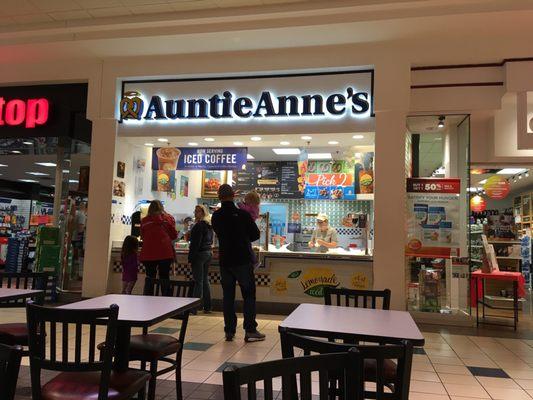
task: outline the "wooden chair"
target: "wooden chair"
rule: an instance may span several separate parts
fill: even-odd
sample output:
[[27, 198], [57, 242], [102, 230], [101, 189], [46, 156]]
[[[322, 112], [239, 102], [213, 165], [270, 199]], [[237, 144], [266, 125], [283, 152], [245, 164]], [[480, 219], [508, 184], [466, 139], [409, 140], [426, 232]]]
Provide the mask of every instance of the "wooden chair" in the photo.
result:
[[[362, 400], [361, 391], [357, 389], [362, 383], [359, 379], [362, 375], [360, 356], [357, 349], [343, 353], [309, 356], [278, 360], [260, 363], [242, 367], [230, 366], [223, 371], [224, 400], [242, 400], [241, 386], [246, 385], [248, 400], [255, 400], [259, 398], [266, 400], [273, 400], [278, 395], [273, 392], [273, 379], [281, 376], [281, 391], [283, 400], [298, 400], [296, 380], [299, 374], [300, 400], [313, 400], [311, 374], [317, 371], [319, 380], [319, 400], [325, 400], [329, 398], [328, 382], [332, 373], [340, 379], [343, 390], [339, 400]], [[264, 396], [258, 396], [257, 389], [257, 383], [263, 381]]]
[[[19, 289], [34, 289], [43, 290], [42, 294], [35, 298], [35, 302], [42, 304], [46, 295], [46, 292], [49, 276], [46, 272], [38, 273], [29, 272], [27, 273], [0, 273], [0, 287]], [[12, 346], [16, 345], [28, 347], [28, 336], [27, 325], [24, 321], [23, 323], [8, 323], [0, 324], [0, 343], [6, 344]], [[25, 307], [27, 299], [21, 299], [15, 300], [0, 302], [0, 308]], [[23, 355], [28, 355], [25, 350]]]
[[0, 393], [1, 393], [0, 397], [4, 400], [14, 400], [16, 389], [23, 349], [19, 346], [10, 347], [6, 345], [0, 344]]
[[[386, 310], [390, 309], [391, 290], [387, 289], [381, 291], [373, 290], [359, 290], [325, 287], [324, 290], [324, 299], [326, 305], [332, 305], [350, 307], [357, 307], [377, 309], [378, 307], [378, 300], [381, 300], [381, 309]], [[332, 297], [334, 296], [336, 300], [336, 304], [332, 304]]]
[[[405, 341], [398, 345], [370, 346], [355, 346], [351, 344], [330, 342], [281, 331], [281, 340], [282, 354], [283, 358], [294, 358], [294, 349], [302, 349], [304, 355], [338, 353], [343, 353], [354, 347], [358, 350], [362, 360], [362, 381], [376, 383], [376, 391], [368, 390], [364, 391], [364, 398], [383, 400], [407, 400], [409, 396], [409, 390], [413, 351], [412, 343]], [[330, 382], [330, 395], [332, 399], [342, 388], [337, 377], [332, 375]], [[390, 392], [385, 392], [386, 387]]]
[[[29, 351], [32, 392], [32, 400], [39, 400], [43, 398], [49, 400], [61, 399], [80, 400], [96, 399], [100, 400], [115, 399], [129, 399], [144, 389], [150, 377], [148, 373], [138, 370], [112, 371], [112, 357], [117, 328], [118, 306], [114, 304], [108, 308], [81, 311], [38, 306], [29, 302], [27, 306], [27, 316], [29, 335]], [[95, 359], [97, 325], [102, 325], [105, 332], [105, 345], [100, 354], [100, 360]], [[41, 370], [61, 371], [41, 388]], [[86, 349], [87, 355], [83, 354]]]
[[[148, 388], [148, 399], [153, 400], [155, 397], [155, 393], [157, 377], [168, 372], [175, 370], [176, 376], [176, 396], [177, 400], [182, 400], [181, 366], [183, 347], [185, 339], [189, 316], [189, 311], [174, 318], [181, 321], [180, 331], [178, 338], [169, 335], [152, 333], [148, 333], [148, 328], [144, 328], [142, 335], [132, 335], [130, 342], [130, 360], [134, 360], [141, 361], [141, 369], [146, 371], [146, 363], [150, 364], [150, 370], [151, 377]], [[146, 280], [147, 284], [152, 285], [150, 293], [154, 293], [155, 296], [163, 295], [163, 291], [173, 297], [192, 297], [194, 286], [194, 281], [183, 281], [169, 280], [163, 281], [155, 279]], [[158, 371], [158, 363], [161, 361], [171, 364], [167, 367]], [[175, 354], [175, 358], [169, 358]]]

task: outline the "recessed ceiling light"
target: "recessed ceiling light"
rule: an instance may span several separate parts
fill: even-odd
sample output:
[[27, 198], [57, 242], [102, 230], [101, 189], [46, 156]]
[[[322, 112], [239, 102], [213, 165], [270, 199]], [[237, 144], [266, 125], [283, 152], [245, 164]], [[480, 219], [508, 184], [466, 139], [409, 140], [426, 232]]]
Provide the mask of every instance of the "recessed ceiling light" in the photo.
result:
[[333, 145], [337, 145], [340, 143], [337, 141], [328, 141], [328, 144]]
[[49, 167], [56, 167], [56, 164], [51, 162], [36, 162], [35, 164], [40, 166]]
[[25, 145], [33, 145], [33, 142], [29, 141], [23, 141], [22, 143]]
[[214, 142], [215, 140], [215, 139], [211, 137], [207, 137], [203, 139], [207, 142]]
[[302, 141], [303, 140], [307, 140], [306, 141], [312, 140], [312, 137], [310, 136], [301, 136]]
[[308, 155], [308, 159], [313, 160], [320, 160], [331, 159], [332, 157], [331, 153], [309, 153]]
[[285, 146], [290, 145], [290, 142], [288, 141], [281, 141], [280, 144], [281, 145]]
[[300, 149], [296, 148], [273, 148], [272, 150], [275, 154], [280, 155], [299, 155], [300, 153]]
[[527, 171], [527, 169], [519, 168], [504, 168], [497, 172], [497, 174], [506, 175], [510, 175], [522, 173]]
[[8, 167], [8, 165], [4, 164], [0, 164], [0, 167]]
[[79, 181], [77, 180], [71, 180], [73, 179], [69, 180], [69, 183], [79, 183]]
[[144, 143], [145, 146], [149, 147], [153, 147], [155, 145], [152, 143]]
[[163, 142], [165, 143], [169, 141], [168, 139], [164, 138], [159, 138], [157, 139], [159, 142]]
[[364, 139], [364, 135], [356, 134], [357, 135], [353, 135], [352, 138], [355, 139]]
[[244, 143], [240, 141], [236, 141], [232, 143], [234, 144], [232, 145], [239, 146], [243, 146]]
[[29, 179], [18, 179], [18, 181], [29, 183], [38, 183], [38, 181], [37, 180]]
[[263, 140], [262, 139], [262, 138], [258, 136], [254, 136], [250, 138], [251, 141], [255, 141], [255, 142]]
[[16, 154], [21, 154], [21, 151], [17, 150], [12, 150], [11, 153]]
[[189, 142], [188, 145], [191, 146], [196, 146], [199, 144], [196, 142]]
[[255, 157], [249, 153], [247, 155], [247, 159], [250, 160], [256, 159], [255, 158]]
[[67, 174], [71, 172], [68, 170], [62, 170], [62, 172]]
[[35, 176], [49, 176], [49, 174], [41, 172], [26, 172], [26, 174], [27, 174]]

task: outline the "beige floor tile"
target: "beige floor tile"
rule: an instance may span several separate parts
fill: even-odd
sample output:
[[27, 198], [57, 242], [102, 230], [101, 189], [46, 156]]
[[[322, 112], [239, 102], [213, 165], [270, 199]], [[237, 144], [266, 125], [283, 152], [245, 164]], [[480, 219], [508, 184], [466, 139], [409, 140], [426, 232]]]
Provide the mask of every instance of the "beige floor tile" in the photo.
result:
[[421, 371], [413, 370], [411, 374], [411, 379], [414, 380], [423, 381], [436, 382], [440, 382], [439, 376], [434, 372], [426, 371]]
[[413, 363], [412, 368], [413, 371], [419, 371], [434, 372], [434, 368], [432, 364], [428, 362], [426, 363]]
[[474, 386], [478, 384], [478, 382], [474, 376], [470, 375], [462, 374], [464, 375], [455, 374], [439, 373], [438, 375], [442, 383], [460, 384], [467, 385], [472, 385]]
[[432, 394], [415, 392], [411, 391], [409, 395], [409, 400], [449, 400], [449, 396], [445, 394]]
[[213, 374], [208, 377], [208, 378], [204, 383], [208, 384], [221, 385], [222, 385], [222, 373], [218, 372], [214, 372]]
[[412, 382], [411, 380], [410, 391], [415, 392], [433, 394], [441, 394], [445, 395], [446, 391], [444, 387], [441, 383], [437, 382], [433, 382], [419, 381], [413, 380]]
[[203, 383], [211, 374], [212, 376], [213, 371], [196, 370], [192, 369], [185, 368], [181, 370], [182, 381], [188, 382], [201, 383]]
[[515, 382], [522, 388], [528, 390], [533, 390], [533, 379], [515, 379]]
[[190, 369], [204, 371], [208, 371], [213, 372], [217, 370], [223, 362], [207, 361], [200, 361], [194, 360], [187, 364], [187, 368]]
[[457, 357], [451, 357], [433, 356], [429, 356], [430, 359], [433, 364], [457, 365], [461, 366], [464, 365], [462, 361]]
[[476, 377], [480, 384], [485, 388], [500, 388], [519, 389], [521, 388], [514, 380], [510, 379], [503, 378], [481, 377]]
[[448, 394], [451, 396], [458, 396], [478, 398], [490, 398], [490, 397], [480, 384], [474, 385], [463, 385], [459, 384], [445, 383], [444, 385]]
[[497, 388], [485, 388], [493, 400], [530, 400], [532, 399], [527, 392], [521, 389]]
[[516, 379], [532, 379], [533, 381], [533, 369], [526, 370], [526, 369], [522, 370], [508, 369], [504, 369], [504, 370], [511, 378]]
[[459, 374], [466, 375], [472, 375], [470, 371], [464, 366], [451, 365], [439, 364], [433, 364], [433, 365], [435, 369], [438, 373]]

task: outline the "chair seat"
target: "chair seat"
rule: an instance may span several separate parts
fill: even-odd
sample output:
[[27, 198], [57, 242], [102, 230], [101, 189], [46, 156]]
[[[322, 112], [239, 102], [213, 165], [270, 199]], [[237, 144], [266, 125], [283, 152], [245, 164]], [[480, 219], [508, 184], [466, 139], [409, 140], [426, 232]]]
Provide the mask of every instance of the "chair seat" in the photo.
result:
[[[96, 400], [98, 396], [100, 380], [100, 372], [63, 372], [53, 378], [42, 387], [42, 400]], [[141, 390], [150, 378], [150, 374], [144, 371], [132, 370], [128, 370], [123, 372], [111, 372], [108, 394], [108, 399], [115, 400], [129, 399]]]
[[181, 343], [173, 336], [162, 334], [150, 334], [152, 333], [144, 335], [132, 335], [130, 341], [130, 360], [134, 360], [149, 361], [158, 359], [175, 353], [181, 348]]
[[[390, 383], [394, 382], [396, 380], [397, 372], [397, 366], [395, 362], [389, 359], [385, 359], [383, 367], [383, 374], [385, 382]], [[376, 360], [372, 359], [364, 359], [364, 374], [366, 382], [375, 382], [377, 379], [377, 364]]]
[[28, 332], [26, 323], [7, 323], [5, 324], [0, 324], [0, 343], [11, 345], [15, 345], [28, 346]]

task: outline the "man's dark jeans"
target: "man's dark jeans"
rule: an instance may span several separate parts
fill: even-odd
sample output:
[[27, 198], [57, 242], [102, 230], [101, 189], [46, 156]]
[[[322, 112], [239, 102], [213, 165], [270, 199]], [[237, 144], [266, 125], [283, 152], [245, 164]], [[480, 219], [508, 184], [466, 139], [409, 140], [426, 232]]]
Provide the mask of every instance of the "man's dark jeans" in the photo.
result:
[[225, 266], [220, 268], [221, 274], [221, 282], [223, 290], [223, 307], [225, 328], [225, 332], [229, 334], [236, 334], [237, 318], [235, 310], [235, 300], [236, 282], [240, 287], [243, 300], [243, 306], [244, 322], [243, 327], [246, 332], [251, 332], [255, 331], [257, 326], [256, 319], [256, 293], [255, 278], [252, 265], [246, 264], [247, 265], [233, 266], [229, 267]]

